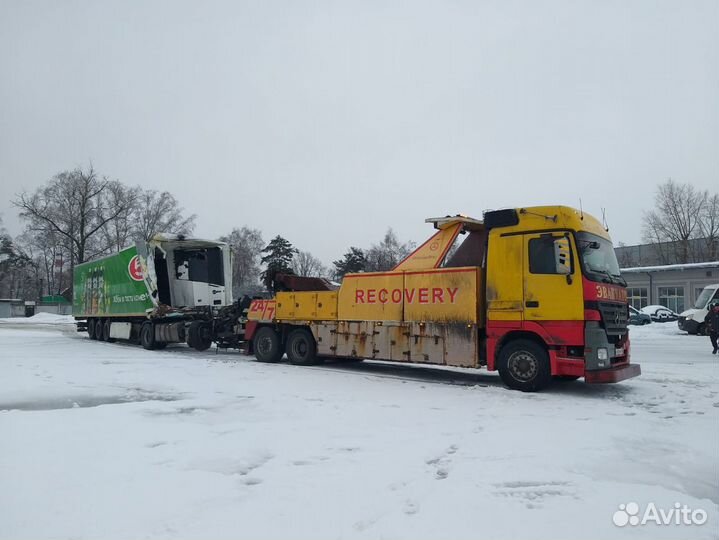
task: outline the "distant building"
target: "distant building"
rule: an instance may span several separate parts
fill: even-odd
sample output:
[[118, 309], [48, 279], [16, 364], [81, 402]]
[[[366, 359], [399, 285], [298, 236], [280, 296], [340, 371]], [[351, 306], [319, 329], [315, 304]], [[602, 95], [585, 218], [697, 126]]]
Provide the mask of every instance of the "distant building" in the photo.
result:
[[693, 306], [697, 298], [705, 286], [719, 282], [719, 261], [665, 265], [645, 266], [621, 269], [622, 277], [627, 281], [629, 303], [635, 308], [640, 309], [648, 305], [663, 305], [678, 313]]
[[650, 266], [669, 265], [684, 263], [699, 263], [719, 259], [719, 239], [698, 238], [689, 240], [686, 245], [680, 242], [668, 242], [615, 247], [615, 251], [620, 267], [627, 268]]

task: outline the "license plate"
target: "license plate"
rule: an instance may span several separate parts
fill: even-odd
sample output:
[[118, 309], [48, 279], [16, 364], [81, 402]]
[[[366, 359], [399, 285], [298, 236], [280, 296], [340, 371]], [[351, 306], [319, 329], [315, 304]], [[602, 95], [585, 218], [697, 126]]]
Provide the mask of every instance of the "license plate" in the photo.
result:
[[615, 357], [623, 356], [624, 354], [624, 347], [615, 347]]

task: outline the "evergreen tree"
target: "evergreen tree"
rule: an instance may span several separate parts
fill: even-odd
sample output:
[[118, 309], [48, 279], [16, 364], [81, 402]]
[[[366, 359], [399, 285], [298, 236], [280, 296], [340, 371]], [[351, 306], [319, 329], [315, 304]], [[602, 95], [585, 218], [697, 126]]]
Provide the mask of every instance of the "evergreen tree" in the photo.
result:
[[355, 247], [350, 247], [349, 251], [345, 253], [342, 259], [333, 262], [335, 269], [335, 273], [338, 278], [342, 278], [346, 273], [357, 273], [365, 270], [367, 262], [365, 254], [362, 249]]
[[262, 282], [269, 291], [274, 291], [274, 277], [279, 273], [293, 274], [292, 263], [294, 256], [298, 251], [289, 241], [278, 235], [262, 250], [263, 255], [261, 262], [266, 265], [266, 269], [262, 272], [261, 276]]

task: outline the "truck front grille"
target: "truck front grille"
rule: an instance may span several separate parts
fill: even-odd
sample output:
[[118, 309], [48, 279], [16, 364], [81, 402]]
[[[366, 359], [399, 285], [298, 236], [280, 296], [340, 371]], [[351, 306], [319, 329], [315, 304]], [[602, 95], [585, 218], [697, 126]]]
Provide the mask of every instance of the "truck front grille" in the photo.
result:
[[626, 304], [620, 304], [599, 302], [598, 307], [601, 314], [603, 324], [608, 336], [621, 336], [627, 333], [628, 312]]

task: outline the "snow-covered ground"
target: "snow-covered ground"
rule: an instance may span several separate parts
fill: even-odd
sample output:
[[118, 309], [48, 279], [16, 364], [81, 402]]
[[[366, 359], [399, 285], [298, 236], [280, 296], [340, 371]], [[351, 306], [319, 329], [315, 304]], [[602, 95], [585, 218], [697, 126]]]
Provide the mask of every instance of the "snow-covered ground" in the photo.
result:
[[[153, 352], [128, 344], [92, 342], [67, 324], [5, 322], [0, 324], [0, 539], [98, 538], [331, 539], [520, 538], [715, 538], [719, 537], [719, 357], [711, 355], [708, 338], [680, 335], [674, 322], [632, 328], [634, 361], [642, 363], [642, 377], [615, 385], [589, 386], [582, 382], [562, 383], [543, 393], [526, 394], [506, 389], [494, 373], [368, 363], [335, 363], [311, 368], [262, 364], [232, 352], [197, 353], [181, 345]], [[707, 512], [705, 525], [614, 525], [612, 518], [622, 503], [671, 511], [676, 503]]]

